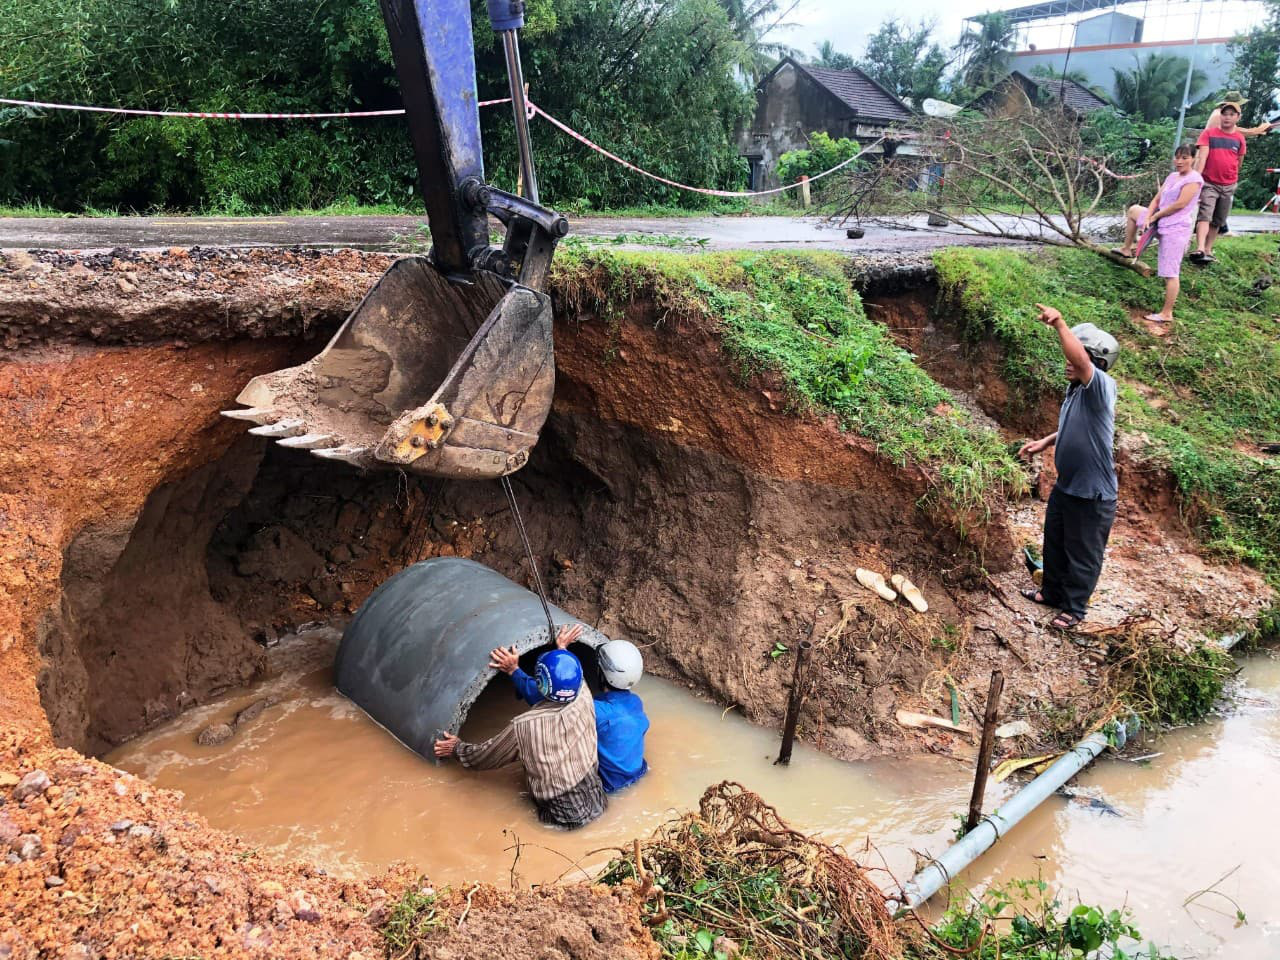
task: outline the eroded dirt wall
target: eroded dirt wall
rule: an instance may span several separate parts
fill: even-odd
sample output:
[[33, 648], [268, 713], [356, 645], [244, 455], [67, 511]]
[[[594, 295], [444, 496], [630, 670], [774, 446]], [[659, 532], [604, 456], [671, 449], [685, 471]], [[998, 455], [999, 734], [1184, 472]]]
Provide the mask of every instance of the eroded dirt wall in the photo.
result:
[[[38, 578], [18, 591], [16, 700], [36, 675], [56, 740], [90, 751], [105, 749], [260, 669], [259, 640], [302, 620], [343, 617], [398, 566], [442, 551], [470, 555], [523, 580], [519, 545], [496, 484], [437, 484], [386, 472], [366, 475], [243, 435], [243, 426], [216, 418], [250, 376], [314, 352], [325, 325], [269, 298], [291, 321], [247, 314], [242, 290], [225, 290], [218, 269], [271, 291], [260, 257], [225, 263], [214, 257], [173, 322], [183, 336], [258, 337], [290, 323], [314, 342], [273, 339], [178, 347], [29, 346], [5, 367], [12, 387], [4, 398], [28, 420], [9, 452], [10, 466], [46, 479], [32, 496], [9, 470], [14, 510], [48, 514]], [[905, 567], [947, 612], [943, 576], [959, 577], [974, 555], [915, 506], [927, 487], [922, 474], [887, 463], [859, 438], [785, 408], [779, 383], [741, 381], [729, 370], [713, 329], [705, 322], [657, 323], [649, 305], [639, 302], [623, 320], [586, 315], [557, 318], [558, 386], [555, 410], [531, 464], [516, 479], [537, 552], [559, 602], [598, 619], [602, 628], [648, 645], [652, 666], [770, 723], [781, 713], [787, 665], [768, 656], [775, 644], [799, 641], [850, 595], [857, 564]], [[68, 283], [51, 294], [54, 338], [117, 340], [165, 334], [163, 318], [134, 301], [186, 263], [175, 254], [153, 262], [119, 257], [71, 268]], [[822, 699], [856, 753], [883, 728], [892, 702], [938, 664], [929, 647], [893, 659], [901, 668], [859, 678], [853, 661], [832, 668], [842, 689]], [[33, 306], [9, 307], [8, 336], [30, 345], [37, 326]], [[358, 296], [359, 275], [327, 304], [313, 296], [305, 315], [324, 318]], [[1006, 566], [1012, 543], [998, 522], [976, 546]], [[229, 298], [237, 309], [222, 326], [210, 326], [206, 311]], [[82, 434], [95, 455], [74, 465], [66, 457]], [[72, 295], [79, 291], [89, 312], [74, 314]], [[81, 375], [95, 388], [76, 391]]]

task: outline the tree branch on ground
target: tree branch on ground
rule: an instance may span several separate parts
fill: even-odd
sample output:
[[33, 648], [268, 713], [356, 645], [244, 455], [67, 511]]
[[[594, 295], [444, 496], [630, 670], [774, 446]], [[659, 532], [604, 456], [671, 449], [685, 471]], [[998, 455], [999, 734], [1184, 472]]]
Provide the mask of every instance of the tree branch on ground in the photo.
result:
[[836, 217], [862, 217], [870, 210], [892, 217], [928, 216], [931, 223], [943, 222], [969, 234], [1049, 245], [1071, 245], [1083, 248], [1147, 277], [1154, 273], [1148, 265], [1111, 253], [1087, 227], [1096, 227], [1105, 201], [1121, 207], [1139, 197], [1142, 203], [1153, 194], [1162, 172], [1154, 157], [1150, 169], [1135, 176], [1120, 176], [1111, 169], [1109, 156], [1101, 152], [1095, 138], [1074, 113], [1055, 104], [1039, 107], [1027, 107], [999, 117], [973, 113], [927, 121], [913, 140], [915, 156], [901, 151], [872, 176], [864, 170], [850, 175]]

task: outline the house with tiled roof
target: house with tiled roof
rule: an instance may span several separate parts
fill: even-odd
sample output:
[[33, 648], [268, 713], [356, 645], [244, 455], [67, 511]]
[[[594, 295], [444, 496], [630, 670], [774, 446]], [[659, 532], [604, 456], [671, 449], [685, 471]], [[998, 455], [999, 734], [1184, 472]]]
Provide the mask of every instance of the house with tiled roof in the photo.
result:
[[916, 122], [916, 115], [900, 98], [859, 70], [831, 70], [808, 65], [786, 56], [756, 86], [757, 107], [751, 124], [739, 137], [740, 152], [750, 165], [752, 190], [779, 186], [776, 176], [777, 162], [785, 152], [807, 148], [809, 135], [821, 130], [833, 138], [849, 138], [865, 145], [887, 135], [891, 137], [872, 152], [891, 155], [896, 151], [908, 152], [892, 134], [910, 129]]
[[1038, 77], [1015, 71], [974, 100], [970, 106], [1000, 115], [1012, 115], [1027, 107], [1061, 102], [1069, 112], [1081, 117], [1110, 105], [1108, 101], [1077, 81], [1060, 77]]

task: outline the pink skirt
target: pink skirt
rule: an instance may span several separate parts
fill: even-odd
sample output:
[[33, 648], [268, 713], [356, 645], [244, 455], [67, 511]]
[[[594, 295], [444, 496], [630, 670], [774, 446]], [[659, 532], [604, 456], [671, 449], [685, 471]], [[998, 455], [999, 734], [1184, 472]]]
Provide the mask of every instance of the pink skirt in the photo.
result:
[[[1192, 234], [1191, 225], [1171, 227], [1166, 226], [1166, 221], [1162, 220], [1156, 224], [1156, 236], [1152, 239], [1158, 243], [1157, 266], [1157, 275], [1161, 278], [1175, 278], [1180, 276], [1180, 266], [1189, 245]], [[1136, 219], [1140, 234], [1149, 216], [1149, 209], [1143, 209]]]

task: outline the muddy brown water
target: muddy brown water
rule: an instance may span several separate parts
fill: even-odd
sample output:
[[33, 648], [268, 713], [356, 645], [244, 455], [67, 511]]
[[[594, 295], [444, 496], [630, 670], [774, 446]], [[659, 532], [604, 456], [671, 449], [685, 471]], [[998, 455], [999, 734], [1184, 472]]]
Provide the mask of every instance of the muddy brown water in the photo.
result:
[[[598, 850], [645, 835], [677, 810], [692, 807], [707, 784], [731, 778], [760, 793], [796, 826], [842, 844], [862, 862], [882, 865], [904, 880], [912, 872], [914, 850], [939, 853], [950, 841], [956, 813], [968, 807], [969, 765], [938, 758], [889, 759], [847, 765], [798, 743], [791, 768], [776, 768], [777, 733], [756, 727], [668, 682], [646, 677], [640, 689], [653, 724], [646, 751], [652, 771], [641, 783], [614, 797], [605, 817], [581, 831], [565, 832], [539, 825], [522, 791], [519, 768], [472, 774], [453, 764], [432, 766], [402, 746], [332, 688], [330, 669], [312, 663], [187, 714], [111, 753], [106, 760], [164, 787], [184, 791], [187, 805], [270, 855], [304, 857], [338, 874], [355, 874], [405, 859], [440, 884], [474, 881], [540, 883], [562, 876], [581, 878], [609, 858]], [[1052, 797], [961, 879], [975, 888], [1013, 878], [1041, 876], [1064, 900], [1130, 906], [1145, 934], [1180, 958], [1280, 958], [1280, 833], [1273, 815], [1280, 781], [1280, 661], [1257, 655], [1243, 660], [1243, 682], [1231, 712], [1194, 728], [1168, 732], [1146, 750], [1161, 755], [1140, 763], [1103, 759], [1071, 784], [1077, 793], [1104, 798], [1110, 809], [1078, 799]], [[475, 739], [494, 731], [520, 707], [500, 677], [475, 706], [464, 733]], [[280, 701], [220, 747], [197, 746], [195, 733], [265, 695]], [[988, 805], [994, 807], [1013, 787], [992, 785]], [[1237, 905], [1248, 921], [1237, 927]], [[1213, 886], [1185, 907], [1182, 901]]]

